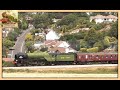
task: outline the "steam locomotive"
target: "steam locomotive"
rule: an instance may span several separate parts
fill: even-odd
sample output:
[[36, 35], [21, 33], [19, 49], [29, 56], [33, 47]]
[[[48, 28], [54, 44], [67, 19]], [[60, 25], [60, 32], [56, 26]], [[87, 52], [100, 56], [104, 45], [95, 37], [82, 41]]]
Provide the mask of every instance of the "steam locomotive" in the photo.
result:
[[68, 64], [86, 64], [101, 63], [118, 63], [118, 53], [41, 53], [43, 54], [39, 53], [17, 53], [16, 55], [15, 53], [15, 58], [13, 62], [15, 66], [40, 66], [49, 65]]

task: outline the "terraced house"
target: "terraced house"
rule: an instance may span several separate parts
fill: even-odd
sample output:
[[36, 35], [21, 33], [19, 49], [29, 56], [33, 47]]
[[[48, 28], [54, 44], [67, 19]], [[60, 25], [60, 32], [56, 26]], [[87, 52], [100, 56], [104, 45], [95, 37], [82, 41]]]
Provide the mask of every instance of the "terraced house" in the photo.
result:
[[101, 15], [97, 15], [95, 16], [91, 16], [90, 18], [90, 22], [94, 21], [93, 20], [97, 23], [95, 24], [100, 23], [108, 23], [117, 21], [118, 18], [116, 16], [112, 15], [105, 16]]

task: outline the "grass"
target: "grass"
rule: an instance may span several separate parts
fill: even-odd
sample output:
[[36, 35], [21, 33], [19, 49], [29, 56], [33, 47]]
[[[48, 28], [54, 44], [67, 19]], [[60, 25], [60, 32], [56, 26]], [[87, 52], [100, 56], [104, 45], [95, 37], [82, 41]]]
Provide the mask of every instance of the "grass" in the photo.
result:
[[66, 68], [68, 69], [37, 69], [39, 70], [31, 69], [3, 69], [3, 72], [10, 73], [56, 73], [71, 74], [117, 74], [118, 72], [118, 68], [81, 68], [83, 69], [79, 68], [74, 69], [68, 68], [70, 69]]
[[11, 62], [2, 61], [2, 66], [5, 67], [14, 67], [14, 64]]

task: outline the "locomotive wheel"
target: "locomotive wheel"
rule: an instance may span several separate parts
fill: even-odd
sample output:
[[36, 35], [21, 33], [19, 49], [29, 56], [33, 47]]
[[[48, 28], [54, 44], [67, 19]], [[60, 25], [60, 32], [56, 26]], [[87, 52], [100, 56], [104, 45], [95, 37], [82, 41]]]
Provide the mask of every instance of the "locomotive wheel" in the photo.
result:
[[42, 61], [38, 63], [40, 64], [38, 65], [42, 66], [46, 65], [46, 62], [44, 61]]
[[21, 63], [17, 63], [16, 66], [18, 67], [22, 66]]

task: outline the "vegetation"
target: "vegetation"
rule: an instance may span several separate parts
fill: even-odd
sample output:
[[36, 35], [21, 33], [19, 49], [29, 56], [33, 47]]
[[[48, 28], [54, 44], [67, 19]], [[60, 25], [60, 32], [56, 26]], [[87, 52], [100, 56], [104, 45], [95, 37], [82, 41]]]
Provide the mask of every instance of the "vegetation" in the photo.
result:
[[2, 61], [2, 66], [5, 67], [14, 67], [14, 64], [11, 62]]
[[24, 30], [28, 28], [28, 22], [25, 18], [25, 15], [27, 14], [23, 13], [19, 13], [18, 18], [19, 19], [18, 24], [19, 29], [23, 29]]
[[[31, 23], [32, 23], [35, 28], [30, 31], [30, 34], [27, 34], [25, 38], [25, 42], [26, 48], [28, 51], [29, 52], [34, 52], [35, 50], [33, 46], [33, 45], [36, 41], [40, 41], [42, 42], [46, 39], [41, 36], [35, 36], [35, 33], [43, 33], [41, 32], [47, 33], [46, 29], [51, 28], [52, 28], [58, 33], [62, 33], [63, 36], [60, 37], [60, 40], [67, 41], [71, 46], [73, 48], [78, 51], [83, 52], [97, 52], [96, 51], [100, 52], [107, 48], [111, 47], [115, 47], [115, 51], [117, 51], [118, 45], [117, 46], [118, 36], [118, 21], [107, 24], [105, 23], [96, 24], [94, 21], [92, 22], [89, 21], [90, 16], [101, 15], [113, 15], [118, 16], [116, 12], [89, 12], [89, 14], [88, 14], [85, 12], [72, 12], [74, 13], [68, 12], [37, 12], [37, 14], [27, 13], [21, 13], [23, 12], [19, 13], [19, 29], [16, 28], [14, 31], [9, 33], [7, 38], [9, 43], [6, 47], [8, 47], [12, 46], [10, 41], [12, 41], [14, 42], [17, 38], [18, 35], [21, 34], [21, 30], [24, 30], [28, 28], [29, 23]], [[29, 22], [27, 19], [26, 21], [26, 16], [28, 16], [32, 18], [31, 22]], [[79, 30], [79, 32], [70, 34], [70, 32], [76, 31], [74, 30]], [[47, 48], [41, 48], [40, 50], [44, 52], [45, 50], [46, 52]], [[110, 30], [106, 30], [106, 26], [110, 26]], [[53, 19], [59, 19], [58, 21], [54, 22], [53, 23]], [[83, 30], [87, 28], [89, 29], [87, 30]], [[94, 48], [96, 48], [96, 50], [94, 51]]]
[[108, 68], [103, 67], [97, 68], [93, 67], [95, 68], [80, 68], [70, 69], [72, 68], [60, 69], [61, 68], [57, 69], [59, 68], [54, 69], [50, 68], [51, 69], [38, 69], [40, 70], [36, 69], [38, 70], [34, 69], [35, 70], [31, 69], [3, 69], [3, 72], [10, 73], [28, 73], [26, 74], [31, 73], [37, 73], [35, 74], [40, 73], [46, 73], [47, 74], [54, 73], [58, 74], [56, 73], [61, 74], [59, 73], [66, 74], [117, 74], [118, 70], [118, 68], [112, 68], [108, 67]]

